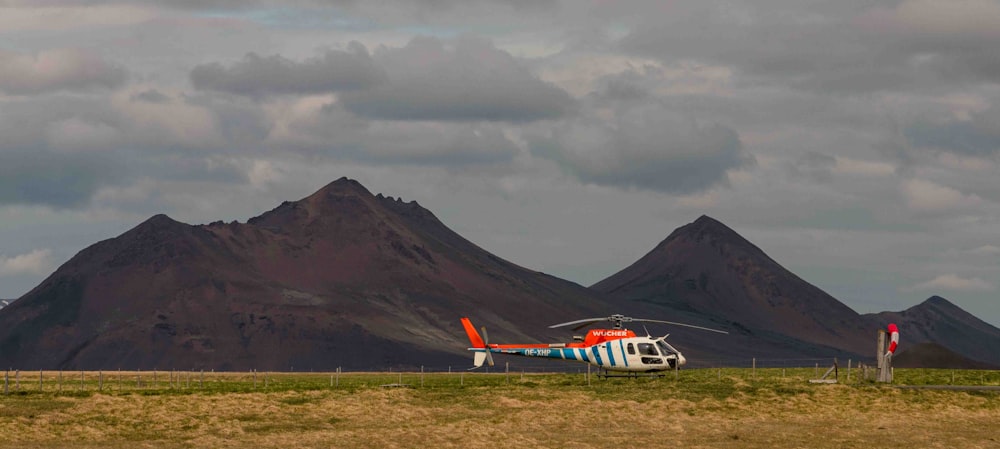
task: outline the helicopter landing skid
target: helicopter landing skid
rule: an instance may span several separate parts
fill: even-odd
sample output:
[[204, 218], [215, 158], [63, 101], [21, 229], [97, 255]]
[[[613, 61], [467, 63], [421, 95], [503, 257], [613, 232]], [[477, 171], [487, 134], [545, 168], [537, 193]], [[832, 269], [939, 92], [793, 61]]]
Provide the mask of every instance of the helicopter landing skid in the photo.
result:
[[601, 379], [616, 378], [630, 378], [634, 379], [643, 378], [661, 378], [666, 376], [661, 372], [636, 372], [618, 373], [612, 374], [607, 371], [601, 371], [596, 374], [596, 376]]

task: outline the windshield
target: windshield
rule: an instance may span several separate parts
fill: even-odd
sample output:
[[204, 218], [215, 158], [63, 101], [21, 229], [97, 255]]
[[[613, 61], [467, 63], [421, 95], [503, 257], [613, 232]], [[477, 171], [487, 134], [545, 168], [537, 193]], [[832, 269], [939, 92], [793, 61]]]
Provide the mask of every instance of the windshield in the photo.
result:
[[658, 340], [656, 343], [664, 354], [675, 354], [679, 352], [674, 348], [663, 340]]

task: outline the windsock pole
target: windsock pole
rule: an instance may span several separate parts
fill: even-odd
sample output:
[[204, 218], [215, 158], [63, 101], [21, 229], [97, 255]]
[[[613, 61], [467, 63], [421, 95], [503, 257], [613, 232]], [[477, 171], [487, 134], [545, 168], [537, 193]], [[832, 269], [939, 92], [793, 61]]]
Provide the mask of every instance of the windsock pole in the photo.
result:
[[886, 329], [879, 329], [878, 334], [877, 363], [878, 361], [877, 382], [892, 383], [893, 379], [892, 358], [899, 342], [899, 333], [898, 328], [894, 323], [890, 323]]

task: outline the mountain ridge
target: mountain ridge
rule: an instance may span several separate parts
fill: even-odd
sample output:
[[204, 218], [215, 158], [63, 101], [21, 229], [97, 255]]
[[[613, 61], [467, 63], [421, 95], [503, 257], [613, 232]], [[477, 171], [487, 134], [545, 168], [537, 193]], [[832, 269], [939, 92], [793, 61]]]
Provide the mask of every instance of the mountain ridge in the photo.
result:
[[[696, 338], [727, 349], [729, 355], [768, 353], [788, 357], [826, 352], [874, 358], [875, 334], [891, 321], [900, 325], [904, 343], [911, 342], [938, 341], [961, 356], [996, 364], [1000, 361], [1000, 355], [990, 352], [984, 342], [1000, 343], [1000, 330], [978, 319], [941, 297], [933, 297], [905, 311], [862, 315], [783, 267], [758, 247], [724, 224], [703, 214], [693, 222], [680, 227], [631, 265], [591, 286], [624, 304], [643, 304], [651, 313], [672, 314], [691, 318], [708, 317], [718, 325], [729, 325], [736, 333], [728, 339], [711, 336], [684, 335], [685, 338]], [[944, 330], [926, 329], [932, 321], [940, 323]]]
[[873, 357], [875, 331], [895, 319], [903, 331], [903, 344], [942, 340], [945, 348], [970, 359], [996, 363], [990, 342], [1000, 343], [1000, 331], [942, 298], [934, 297], [903, 312], [861, 315], [791, 272], [728, 226], [706, 215], [675, 230], [638, 261], [589, 288], [505, 261], [457, 234], [416, 202], [372, 193], [360, 183], [345, 176], [296, 201], [287, 201], [246, 221], [189, 225], [157, 213], [115, 238], [102, 240], [79, 252], [28, 293], [0, 312], [0, 365], [50, 369], [100, 369], [178, 366], [235, 370], [344, 367], [358, 369], [468, 363], [467, 341], [457, 319], [468, 314], [498, 342], [566, 341], [569, 336], [546, 326], [571, 319], [620, 313], [728, 329], [729, 336], [671, 327], [672, 343], [698, 364], [729, 363], [748, 358]]
[[[534, 341], [539, 335], [525, 329], [542, 328], [565, 307], [593, 314], [610, 313], [596, 294], [579, 285], [521, 267], [486, 252], [447, 228], [431, 213], [418, 204], [373, 194], [355, 181], [342, 177], [300, 201], [286, 202], [242, 224], [237, 222], [188, 225], [158, 213], [118, 237], [98, 242], [78, 253], [0, 316], [0, 362], [49, 368], [109, 368], [108, 363], [136, 368], [166, 364], [203, 366], [221, 369], [282, 369], [292, 366], [364, 368], [466, 361], [465, 334], [453, 332], [461, 315], [478, 313], [477, 322], [491, 326], [498, 337]], [[490, 303], [504, 304], [499, 312], [490, 311]]]

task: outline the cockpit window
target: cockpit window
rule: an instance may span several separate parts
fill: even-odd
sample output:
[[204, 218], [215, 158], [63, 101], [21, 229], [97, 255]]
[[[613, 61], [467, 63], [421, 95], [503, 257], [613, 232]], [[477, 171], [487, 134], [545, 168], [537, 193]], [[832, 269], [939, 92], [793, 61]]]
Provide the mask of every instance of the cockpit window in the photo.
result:
[[679, 352], [663, 340], [659, 340], [656, 342], [660, 349], [663, 354], [674, 354]]
[[659, 355], [654, 344], [648, 343], [639, 343], [637, 344], [640, 355], [648, 355], [657, 356]]

